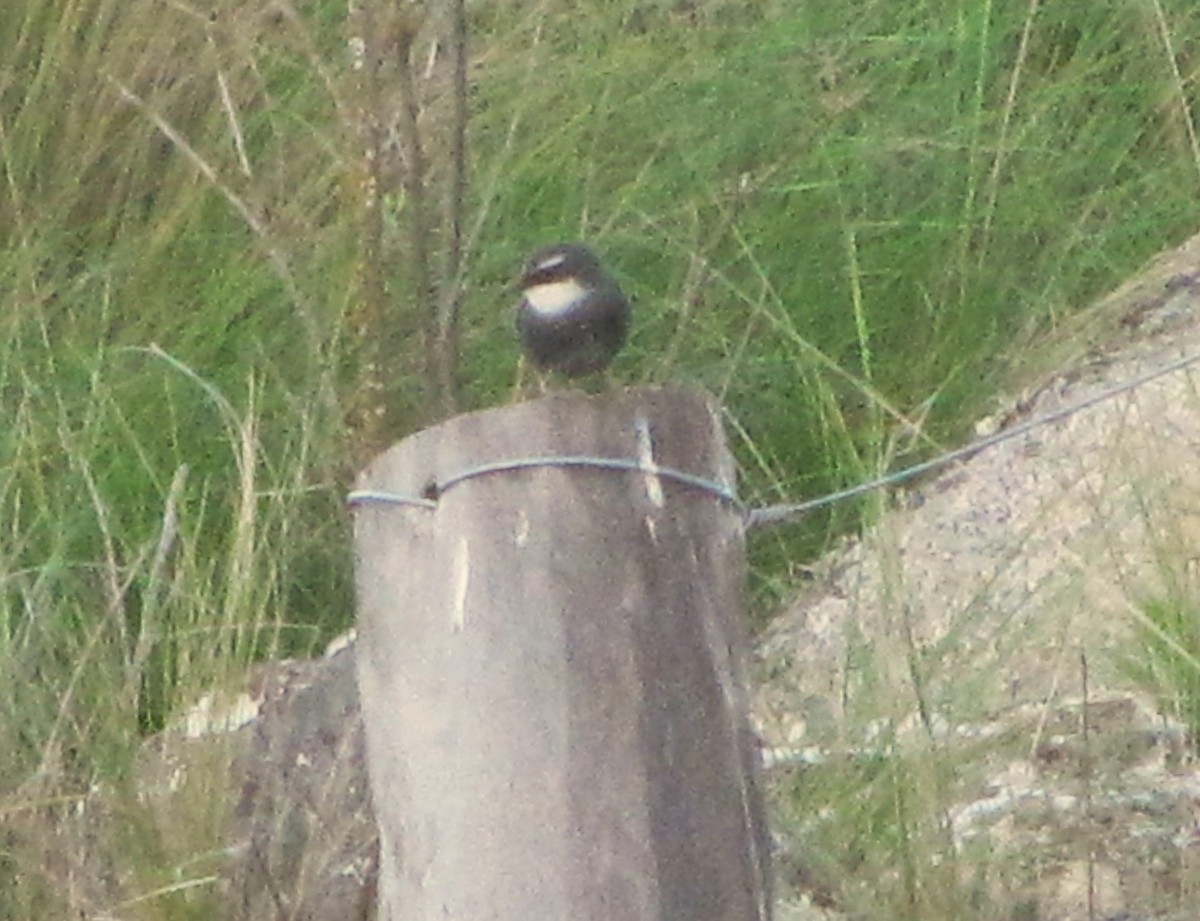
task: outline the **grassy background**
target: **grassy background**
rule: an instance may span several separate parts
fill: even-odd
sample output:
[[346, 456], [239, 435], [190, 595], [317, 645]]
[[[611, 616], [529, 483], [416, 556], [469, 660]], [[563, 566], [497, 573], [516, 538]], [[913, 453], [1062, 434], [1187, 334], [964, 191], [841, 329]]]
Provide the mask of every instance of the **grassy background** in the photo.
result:
[[[1012, 358], [1159, 250], [1195, 232], [1200, 169], [1194, 119], [1200, 11], [1188, 2], [1009, 3], [872, 0], [860, 4], [612, 2], [584, 8], [551, 1], [474, 5], [470, 289], [465, 309], [464, 372], [471, 407], [508, 400], [518, 353], [511, 327], [511, 279], [523, 254], [549, 240], [581, 237], [596, 243], [638, 304], [635, 334], [616, 371], [624, 382], [696, 382], [724, 399], [751, 503], [810, 496], [863, 479], [904, 458], [959, 439], [1006, 381]], [[214, 0], [205, 7], [134, 0], [10, 0], [0, 10], [0, 676], [0, 816], [65, 807], [98, 777], [122, 777], [137, 740], [203, 687], [258, 656], [309, 653], [352, 620], [343, 496], [350, 470], [341, 410], [355, 367], [343, 322], [354, 301], [361, 180], [347, 114], [356, 103], [346, 75], [344, 5], [325, 1], [268, 10]], [[845, 507], [754, 541], [752, 561], [757, 617], [787, 597], [794, 568], [859, 521], [862, 510]], [[48, 881], [26, 875], [0, 916], [45, 917]], [[395, 318], [401, 349], [414, 321]], [[400, 197], [389, 197], [390, 220], [403, 220]], [[0, 852], [0, 875], [18, 858]]]

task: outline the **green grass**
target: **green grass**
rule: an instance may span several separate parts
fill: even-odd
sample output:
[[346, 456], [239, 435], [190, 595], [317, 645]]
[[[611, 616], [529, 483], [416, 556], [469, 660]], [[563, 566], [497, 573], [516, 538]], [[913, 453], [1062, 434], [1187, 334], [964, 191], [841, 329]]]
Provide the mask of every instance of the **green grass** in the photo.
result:
[[[550, 236], [597, 236], [639, 299], [639, 332], [624, 364], [637, 379], [695, 380], [720, 392], [741, 425], [747, 492], [755, 501], [816, 493], [866, 477], [906, 447], [927, 447], [905, 425], [929, 412], [924, 437], [955, 440], [1004, 379], [1006, 353], [1016, 340], [1053, 326], [1162, 246], [1194, 229], [1189, 198], [1200, 172], [1190, 136], [1193, 126], [1149, 8], [1104, 4], [1072, 17], [1015, 6], [871, 3], [849, 12], [813, 4], [755, 17], [735, 27], [681, 24], [666, 14], [640, 32], [622, 26], [620, 18], [546, 23], [541, 42], [504, 59], [511, 71], [494, 75], [497, 96], [512, 102], [483, 108], [477, 139], [484, 150], [518, 112], [526, 147], [509, 153], [487, 226], [496, 243], [480, 251], [481, 271], [499, 280], [527, 247]], [[839, 509], [773, 548], [774, 537], [756, 547], [760, 587], [767, 588], [785, 558], [814, 549], [856, 520], [854, 509]], [[484, 389], [496, 363], [511, 366], [503, 314], [478, 308], [472, 354]], [[1177, 14], [1175, 41], [1184, 46], [1196, 16]], [[603, 65], [592, 65], [579, 43], [604, 50]], [[489, 302], [502, 296], [497, 285], [479, 292]]]
[[1141, 636], [1135, 651], [1130, 652], [1124, 664], [1130, 677], [1157, 697], [1161, 711], [1175, 719], [1186, 729], [1188, 745], [1193, 752], [1200, 752], [1200, 609], [1193, 591], [1173, 591], [1170, 595], [1142, 600], [1137, 619]]
[[[470, 288], [465, 310], [464, 374], [471, 407], [507, 400], [517, 359], [509, 308], [514, 267], [530, 248], [552, 239], [585, 237], [595, 242], [638, 303], [635, 334], [617, 369], [625, 382], [696, 382], [724, 399], [750, 502], [813, 496], [960, 437], [1006, 379], [1010, 357], [1163, 248], [1193, 233], [1200, 174], [1193, 109], [1200, 13], [1186, 4], [952, 4], [925, 2], [742, 4], [615, 3], [589, 8], [489, 3], [474, 10]], [[127, 772], [134, 743], [202, 688], [258, 656], [306, 653], [351, 621], [348, 536], [340, 506], [353, 450], [340, 413], [356, 367], [344, 322], [355, 292], [359, 166], [346, 118], [355, 101], [345, 74], [343, 4], [315, 3], [301, 19], [261, 17], [224, 3], [213, 20], [148, 0], [16, 0], [0, 7], [0, 635], [0, 799], [0, 814], [24, 814]], [[755, 539], [751, 550], [757, 617], [791, 594], [794, 569], [871, 512], [845, 507]], [[50, 917], [57, 887], [26, 880], [3, 916]], [[227, 79], [234, 108], [221, 104], [216, 75]], [[264, 218], [268, 233], [249, 225], [239, 205]], [[166, 513], [178, 515], [178, 535], [163, 539]], [[162, 133], [164, 124], [187, 140], [194, 157]], [[403, 286], [401, 262], [389, 266], [389, 283]]]

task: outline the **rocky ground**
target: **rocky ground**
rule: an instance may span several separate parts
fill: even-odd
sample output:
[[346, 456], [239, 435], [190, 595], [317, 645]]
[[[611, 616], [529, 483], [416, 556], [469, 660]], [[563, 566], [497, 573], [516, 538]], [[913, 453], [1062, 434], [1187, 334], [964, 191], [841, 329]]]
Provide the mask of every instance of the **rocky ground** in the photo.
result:
[[[937, 798], [954, 853], [986, 854], [987, 878], [979, 883], [991, 907], [981, 917], [1070, 921], [1200, 918], [1200, 774], [1186, 717], [1188, 670], [1195, 688], [1200, 622], [1195, 563], [1200, 556], [1200, 369], [1178, 370], [1066, 418], [992, 447], [902, 496], [868, 533], [820, 561], [809, 589], [771, 628], [759, 645], [756, 714], [775, 778], [819, 771], [823, 765], [934, 753], [942, 764], [954, 764]], [[1096, 309], [1066, 369], [1045, 379], [980, 428], [982, 434], [1039, 418], [1200, 352], [1200, 238], [1167, 255]], [[1148, 651], [1153, 611], [1175, 611], [1192, 643], [1169, 666]], [[803, 883], [788, 894], [787, 914], [838, 918], [837, 907], [818, 909]]]

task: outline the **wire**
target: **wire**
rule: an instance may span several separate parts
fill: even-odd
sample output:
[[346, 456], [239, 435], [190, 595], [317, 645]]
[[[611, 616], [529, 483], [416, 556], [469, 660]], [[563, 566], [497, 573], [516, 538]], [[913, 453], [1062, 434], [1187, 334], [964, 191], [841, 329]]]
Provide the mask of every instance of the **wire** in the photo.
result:
[[453, 488], [470, 480], [490, 475], [527, 469], [550, 468], [585, 468], [634, 472], [669, 480], [712, 494], [721, 501], [740, 508], [741, 504], [733, 488], [725, 484], [677, 469], [628, 459], [568, 455], [524, 458], [491, 462], [456, 473], [426, 488], [424, 498], [375, 490], [355, 490], [348, 494], [347, 502], [352, 505], [376, 502], [425, 508], [436, 508], [436, 500]]
[[1128, 381], [1102, 390], [1087, 398], [983, 438], [925, 461], [861, 484], [803, 502], [775, 505], [750, 510], [746, 522], [747, 528], [783, 523], [801, 518], [809, 512], [889, 486], [905, 482], [921, 475], [944, 467], [986, 449], [1062, 420], [1136, 388], [1200, 362], [1200, 355], [1190, 355]]
[[435, 482], [426, 487], [421, 497], [376, 490], [354, 490], [347, 495], [347, 503], [352, 506], [378, 503], [434, 510], [440, 497], [453, 488], [471, 480], [491, 475], [529, 469], [552, 468], [585, 468], [639, 473], [673, 481], [705, 492], [740, 510], [747, 529], [797, 521], [813, 511], [881, 489], [906, 482], [924, 474], [941, 469], [989, 448], [1058, 422], [1160, 378], [1200, 363], [1200, 353], [1180, 358], [1162, 367], [1097, 392], [1091, 396], [916, 464], [857, 485], [804, 501], [746, 510], [733, 488], [723, 483], [683, 471], [631, 459], [568, 455], [531, 457], [490, 462], [453, 474], [439, 483]]

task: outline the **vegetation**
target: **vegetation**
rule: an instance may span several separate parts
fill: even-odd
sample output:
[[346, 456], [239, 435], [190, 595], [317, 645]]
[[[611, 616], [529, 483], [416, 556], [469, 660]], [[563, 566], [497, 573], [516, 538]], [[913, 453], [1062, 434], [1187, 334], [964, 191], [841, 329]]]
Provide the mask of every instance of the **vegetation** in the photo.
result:
[[[183, 702], [258, 657], [310, 653], [352, 621], [348, 537], [341, 499], [365, 446], [354, 412], [366, 391], [364, 339], [377, 338], [388, 358], [389, 438], [417, 428], [431, 416], [422, 292], [413, 288], [412, 189], [369, 167], [365, 129], [396, 109], [392, 71], [372, 85], [352, 71], [346, 4], [316, 0], [301, 7], [143, 0], [8, 0], [0, 9], [0, 676], [0, 823], [64, 814], [98, 780], [120, 784], [144, 735], [162, 727]], [[1011, 359], [1159, 250], [1194, 232], [1200, 165], [1194, 110], [1200, 13], [1191, 3], [949, 4], [920, 0], [835, 3], [631, 0], [589, 5], [544, 2], [471, 5], [470, 184], [466, 195], [459, 406], [484, 407], [511, 399], [517, 356], [509, 307], [515, 266], [537, 244], [571, 237], [594, 241], [638, 303], [634, 340], [616, 366], [622, 381], [699, 383], [723, 399], [752, 504], [821, 494], [958, 439], [1009, 378]], [[864, 509], [844, 507], [757, 539], [751, 551], [757, 616], [788, 595], [796, 567], [859, 522]], [[16, 833], [0, 842], [0, 917], [61, 916], [59, 877], [31, 870]], [[449, 90], [439, 69], [420, 86], [432, 212], [444, 185]], [[360, 307], [373, 296], [393, 312], [362, 337]], [[146, 848], [139, 874], [148, 892], [170, 876]], [[164, 899], [140, 907], [173, 918], [192, 910]], [[435, 258], [445, 251], [446, 227], [429, 226]], [[880, 772], [893, 796], [903, 786], [893, 769]]]
[[1194, 588], [1177, 583], [1166, 597], [1145, 599], [1135, 611], [1135, 621], [1140, 625], [1141, 641], [1124, 663], [1130, 675], [1139, 685], [1152, 689], [1157, 695], [1161, 711], [1177, 720], [1189, 733], [1188, 744], [1193, 753], [1200, 752], [1200, 617]]

